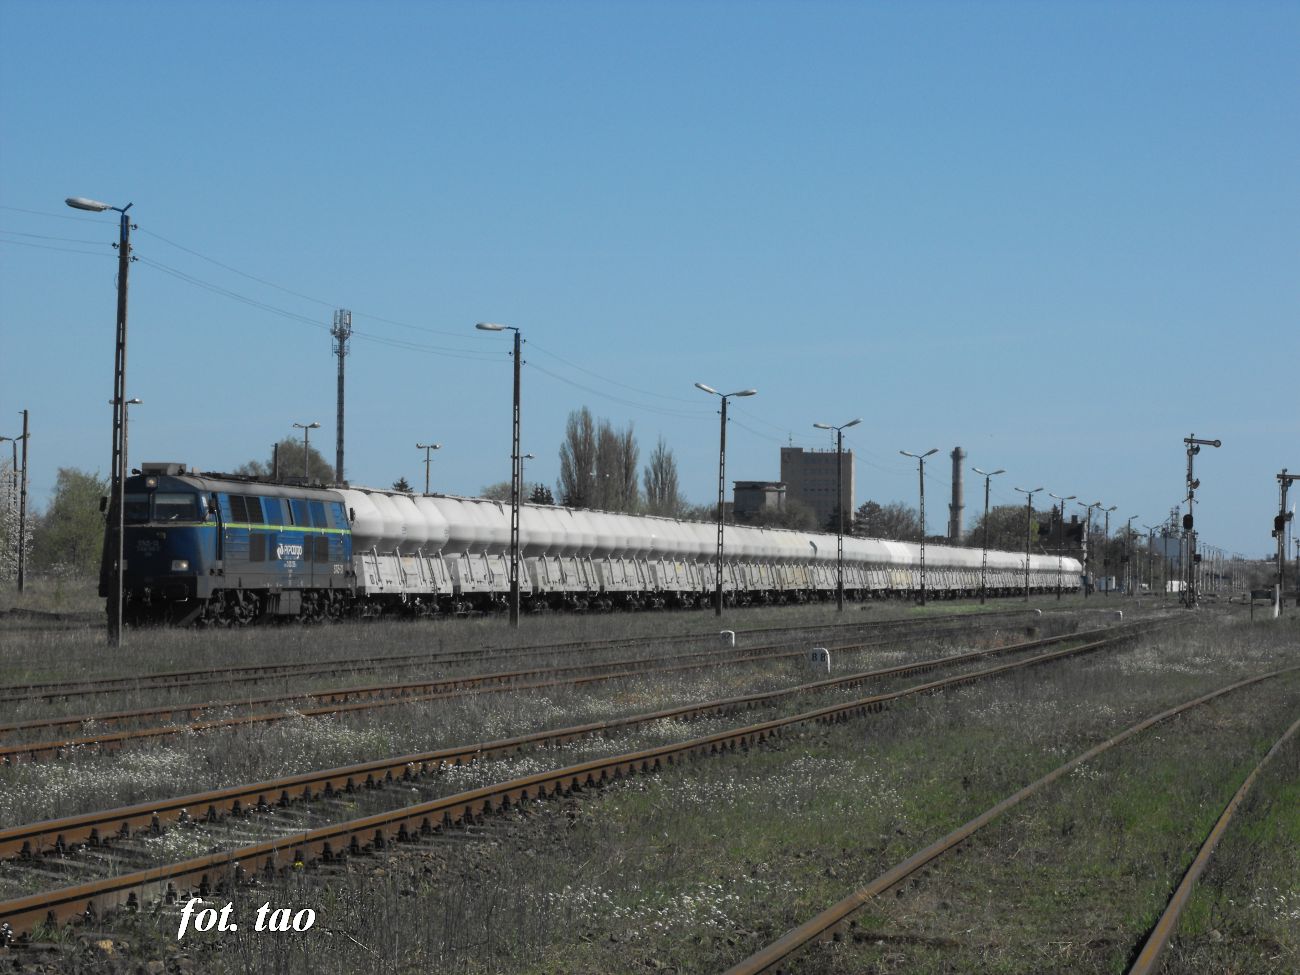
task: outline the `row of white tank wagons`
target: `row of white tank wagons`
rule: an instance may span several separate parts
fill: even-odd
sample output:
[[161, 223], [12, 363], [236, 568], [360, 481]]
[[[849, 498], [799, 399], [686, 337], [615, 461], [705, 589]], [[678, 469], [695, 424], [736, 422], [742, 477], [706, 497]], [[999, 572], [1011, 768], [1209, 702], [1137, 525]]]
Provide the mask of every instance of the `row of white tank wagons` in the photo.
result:
[[[716, 524], [543, 505], [523, 504], [520, 512], [521, 598], [532, 607], [585, 608], [691, 606], [707, 602], [716, 587]], [[510, 588], [510, 504], [483, 499], [352, 488], [341, 489], [351, 519], [354, 566], [359, 594], [378, 604], [391, 603], [426, 612], [482, 607], [503, 601]], [[804, 601], [832, 596], [836, 589], [836, 535], [731, 525], [726, 527], [722, 585], [728, 601], [737, 604]], [[844, 585], [851, 598], [906, 596], [921, 590], [920, 551], [918, 544], [844, 537]], [[982, 550], [926, 545], [926, 590], [936, 596], [968, 595], [979, 591]], [[1034, 554], [1030, 562], [1030, 588], [1039, 591], [1079, 588], [1081, 567], [1076, 560], [1058, 558]], [[1024, 592], [1024, 554], [989, 551], [987, 585], [991, 595]]]

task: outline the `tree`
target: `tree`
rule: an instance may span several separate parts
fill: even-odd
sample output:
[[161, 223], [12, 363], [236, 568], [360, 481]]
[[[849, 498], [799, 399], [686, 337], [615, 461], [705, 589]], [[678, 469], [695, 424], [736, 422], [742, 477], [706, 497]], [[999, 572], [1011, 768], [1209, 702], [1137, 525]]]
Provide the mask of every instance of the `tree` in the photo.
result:
[[510, 502], [512, 499], [512, 492], [513, 486], [511, 481], [507, 480], [484, 486], [481, 490], [480, 495], [483, 498], [488, 500]]
[[818, 531], [816, 514], [812, 507], [796, 499], [787, 498], [783, 511], [759, 511], [748, 516], [743, 524], [758, 527], [782, 528], [803, 531]]
[[883, 505], [869, 499], [859, 507], [852, 523], [852, 535], [889, 540], [920, 541], [920, 520], [917, 510], [898, 501]]
[[[279, 476], [282, 481], [288, 478], [301, 478], [303, 473], [303, 443], [301, 439], [287, 436], [278, 443]], [[315, 447], [308, 447], [308, 478], [309, 482], [332, 483], [334, 479], [334, 472], [332, 467]], [[274, 474], [274, 456], [264, 463], [254, 460], [244, 464], [236, 469], [237, 474], [271, 480]]]
[[404, 493], [412, 493], [413, 489], [404, 476], [400, 476], [392, 485], [392, 490]]
[[[17, 577], [20, 525], [20, 475], [16, 475], [12, 461], [6, 458], [0, 465], [0, 580], [13, 580]], [[32, 516], [29, 512], [25, 536], [22, 541], [29, 557], [32, 549]]]
[[570, 412], [566, 424], [565, 439], [560, 449], [560, 477], [557, 488], [565, 506], [573, 507], [591, 507], [595, 501], [596, 436], [594, 419], [585, 406], [579, 410]]
[[625, 431], [618, 431], [606, 420], [602, 419], [598, 427], [594, 474], [595, 494], [595, 507], [609, 511], [635, 511], [638, 505], [639, 493], [636, 473], [639, 453], [631, 423]]
[[554, 496], [550, 488], [544, 485], [539, 482], [534, 485], [528, 499], [530, 503], [538, 505], [554, 505], [555, 501]]
[[33, 532], [33, 570], [40, 572], [62, 572], [79, 575], [98, 573], [104, 538], [104, 517], [100, 510], [100, 500], [109, 493], [107, 479], [72, 468], [60, 468], [50, 505]]
[[669, 517], [679, 517], [686, 506], [680, 494], [677, 470], [674, 455], [660, 436], [643, 475], [647, 513]]
[[[1026, 545], [1027, 531], [1025, 505], [1003, 505], [994, 507], [989, 511], [989, 534], [988, 547], [992, 550], [997, 550], [1023, 553]], [[1036, 553], [1040, 551], [1039, 527], [1052, 525], [1050, 513], [1033, 511], [1029, 519], [1028, 534], [1031, 544], [1031, 551]], [[964, 540], [971, 547], [983, 548], [984, 516], [982, 512]], [[1053, 533], [1051, 545], [1055, 545], [1055, 537]]]

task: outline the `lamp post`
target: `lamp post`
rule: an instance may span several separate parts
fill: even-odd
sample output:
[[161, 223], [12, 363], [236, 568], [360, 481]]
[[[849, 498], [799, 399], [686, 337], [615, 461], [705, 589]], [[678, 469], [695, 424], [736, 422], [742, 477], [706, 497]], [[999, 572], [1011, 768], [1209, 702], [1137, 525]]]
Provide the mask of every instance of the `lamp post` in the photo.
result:
[[1155, 594], [1154, 573], [1154, 527], [1143, 525], [1141, 527], [1146, 531], [1148, 536], [1147, 555], [1147, 575], [1148, 594]]
[[520, 452], [521, 391], [521, 360], [522, 342], [520, 330], [516, 327], [490, 322], [478, 322], [475, 327], [480, 330], [494, 332], [513, 331], [513, 398], [512, 431], [511, 548], [509, 620], [512, 627], [518, 627], [520, 611], [519, 549], [520, 509], [522, 485], [522, 458]]
[[1134, 580], [1134, 563], [1132, 522], [1139, 515], [1130, 515], [1126, 521], [1125, 550], [1128, 567], [1126, 574], [1126, 585], [1127, 595], [1131, 598], [1133, 594]]
[[984, 528], [982, 546], [982, 557], [980, 589], [980, 604], [986, 604], [986, 581], [988, 546], [990, 485], [991, 477], [1005, 473], [1005, 469], [1000, 469], [990, 472], [986, 472], [974, 466], [971, 470], [985, 477]]
[[920, 606], [926, 606], [926, 577], [925, 544], [926, 526], [925, 515], [924, 468], [924, 459], [936, 453], [938, 449], [933, 448], [923, 454], [916, 454], [901, 450], [899, 454], [917, 459], [919, 463], [920, 497], [920, 558], [921, 580]]
[[1192, 434], [1182, 440], [1186, 444], [1187, 460], [1187, 474], [1186, 479], [1188, 494], [1188, 511], [1183, 520], [1183, 525], [1188, 541], [1188, 558], [1186, 607], [1193, 610], [1197, 604], [1196, 577], [1196, 536], [1194, 528], [1194, 495], [1201, 482], [1193, 477], [1193, 457], [1200, 452], [1201, 446], [1211, 446], [1217, 448], [1221, 447], [1221, 440], [1198, 439]]
[[733, 397], [745, 397], [755, 395], [757, 390], [747, 389], [725, 394], [707, 385], [697, 382], [695, 387], [707, 393], [721, 397], [721, 412], [717, 521], [715, 607], [715, 614], [720, 617], [723, 611], [723, 567], [724, 543], [725, 458], [727, 409], [728, 400]]
[[426, 455], [425, 460], [426, 473], [424, 494], [429, 494], [430, 484], [430, 474], [431, 452], [440, 449], [442, 445], [439, 443], [426, 444], [416, 443], [417, 449], [421, 449], [425, 451]]
[[1030, 593], [1030, 559], [1032, 512], [1032, 496], [1044, 489], [1040, 487], [1030, 490], [1026, 490], [1015, 486], [1014, 490], [1027, 495], [1026, 546], [1025, 577], [1025, 602], [1029, 603]]
[[309, 431], [321, 427], [319, 422], [314, 421], [308, 424], [294, 423], [293, 428], [303, 429], [304, 443], [303, 478], [305, 482], [309, 477]]
[[1049, 496], [1060, 502], [1059, 508], [1060, 512], [1058, 522], [1058, 570], [1056, 590], [1057, 601], [1061, 600], [1062, 594], [1063, 550], [1064, 515], [1065, 501], [1075, 500], [1077, 496], [1060, 497], [1049, 492]]
[[1085, 572], [1088, 578], [1088, 583], [1084, 588], [1085, 599], [1090, 596], [1090, 591], [1094, 584], [1094, 580], [1091, 570], [1091, 514], [1093, 509], [1101, 507], [1103, 503], [1099, 501], [1086, 505], [1082, 502], [1075, 502], [1080, 506], [1086, 508], [1086, 517], [1084, 537]]
[[862, 418], [857, 418], [839, 426], [817, 423], [812, 424], [815, 428], [835, 431], [837, 447], [837, 611], [842, 612], [844, 607], [843, 551], [844, 517], [843, 494], [843, 473], [842, 469], [843, 453], [842, 446], [843, 430], [859, 424]]
[[[108, 593], [107, 641], [110, 646], [120, 646], [122, 641], [124, 547], [124, 482], [126, 474], [123, 450], [125, 418], [125, 377], [126, 373], [128, 272], [131, 261], [130, 232], [133, 228], [127, 213], [133, 204], [120, 207], [81, 197], [71, 197], [64, 200], [69, 207], [92, 212], [116, 211], [120, 216], [119, 226], [116, 328], [113, 401], [113, 424], [110, 502], [110, 517], [115, 518], [116, 539], [111, 549], [105, 548], [104, 562], [112, 561], [114, 581]], [[101, 567], [101, 589], [106, 574]]]

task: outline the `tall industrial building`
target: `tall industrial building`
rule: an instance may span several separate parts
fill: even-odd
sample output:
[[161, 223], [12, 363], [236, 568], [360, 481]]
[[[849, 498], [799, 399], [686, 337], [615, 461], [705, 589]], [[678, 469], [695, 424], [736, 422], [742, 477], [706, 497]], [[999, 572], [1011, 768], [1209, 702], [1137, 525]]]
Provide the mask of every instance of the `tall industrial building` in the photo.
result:
[[[819, 527], [825, 527], [835, 513], [838, 500], [837, 469], [838, 461], [836, 449], [807, 449], [794, 447], [782, 447], [780, 462], [780, 480], [786, 487], [785, 498], [797, 500], [812, 508], [817, 517]], [[843, 453], [843, 490], [845, 527], [849, 525], [856, 509], [854, 459], [852, 451], [847, 448]]]

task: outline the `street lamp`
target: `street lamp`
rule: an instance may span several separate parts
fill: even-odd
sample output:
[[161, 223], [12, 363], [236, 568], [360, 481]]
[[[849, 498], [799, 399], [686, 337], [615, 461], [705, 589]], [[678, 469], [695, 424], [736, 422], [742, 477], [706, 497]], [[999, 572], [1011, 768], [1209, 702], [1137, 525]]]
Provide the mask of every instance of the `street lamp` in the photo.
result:
[[293, 428], [303, 429], [304, 445], [303, 478], [305, 482], [309, 477], [309, 431], [321, 427], [319, 422], [314, 421], [308, 424], [293, 423]]
[[1090, 591], [1095, 582], [1094, 578], [1091, 572], [1091, 514], [1093, 509], [1101, 507], [1103, 503], [1099, 501], [1086, 505], [1082, 502], [1075, 502], [1086, 509], [1086, 519], [1084, 537], [1085, 574], [1087, 578], [1087, 583], [1084, 587], [1085, 600], [1090, 596]]
[[857, 418], [839, 426], [817, 423], [812, 424], [816, 429], [835, 430], [837, 445], [837, 611], [842, 612], [844, 607], [843, 553], [844, 513], [843, 499], [842, 446], [843, 430], [859, 424], [863, 418]]
[[919, 463], [920, 495], [920, 526], [921, 530], [920, 551], [921, 583], [920, 606], [926, 606], [926, 577], [925, 544], [926, 527], [925, 516], [924, 469], [924, 459], [936, 453], [939, 449], [933, 448], [923, 454], [916, 454], [901, 450], [899, 454], [917, 459]]
[[1112, 582], [1108, 574], [1109, 558], [1109, 551], [1108, 547], [1109, 535], [1109, 521], [1110, 513], [1117, 510], [1117, 506], [1111, 506], [1102, 509], [1105, 515], [1104, 531], [1103, 538], [1103, 569], [1107, 574], [1107, 585], [1105, 591], [1106, 598], [1108, 598], [1112, 587]]
[[425, 451], [426, 455], [425, 462], [426, 469], [425, 488], [424, 494], [429, 494], [430, 484], [430, 474], [431, 452], [440, 449], [442, 445], [438, 443], [427, 444], [417, 443], [417, 449], [421, 449]]
[[517, 327], [488, 322], [478, 322], [475, 327], [480, 330], [492, 332], [513, 331], [513, 390], [511, 508], [511, 555], [509, 621], [512, 627], [518, 627], [520, 611], [520, 590], [519, 567], [520, 545], [520, 509], [522, 486], [522, 458], [520, 452], [521, 368], [521, 333]]
[[721, 397], [721, 414], [717, 520], [715, 607], [715, 614], [721, 618], [723, 610], [723, 576], [724, 530], [725, 469], [725, 459], [727, 408], [728, 400], [733, 397], [745, 397], [755, 395], [758, 390], [748, 389], [724, 394], [706, 384], [696, 382], [695, 387], [707, 393]]
[[1005, 473], [1005, 469], [1000, 469], [990, 472], [986, 472], [974, 466], [972, 470], [985, 478], [985, 495], [983, 545], [980, 590], [980, 603], [985, 605], [986, 597], [986, 582], [989, 526], [989, 502], [991, 477]]
[[1134, 565], [1132, 521], [1139, 515], [1130, 515], [1126, 522], [1125, 551], [1128, 564], [1126, 575], [1126, 587], [1128, 597], [1133, 596]]
[[[69, 197], [64, 201], [72, 208], [94, 212], [114, 211], [120, 213], [118, 268], [115, 355], [113, 401], [113, 424], [110, 502], [110, 518], [115, 511], [116, 540], [113, 548], [105, 551], [105, 559], [113, 558], [114, 583], [108, 597], [107, 641], [110, 646], [120, 646], [122, 641], [124, 547], [124, 482], [126, 475], [124, 451], [128, 273], [131, 261], [130, 232], [133, 227], [127, 214], [133, 203], [121, 208], [83, 197]], [[101, 581], [105, 574], [101, 569]]]
[[1030, 591], [1030, 557], [1032, 513], [1032, 498], [1034, 494], [1043, 491], [1042, 487], [1026, 490], [1015, 486], [1014, 490], [1027, 495], [1026, 545], [1025, 578], [1025, 602], [1029, 603]]
[[1058, 526], [1058, 557], [1057, 594], [1057, 600], [1061, 600], [1062, 590], [1063, 546], [1064, 512], [1065, 502], [1069, 500], [1075, 500], [1077, 496], [1060, 497], [1049, 492], [1049, 496], [1061, 502]]
[[1144, 525], [1140, 526], [1148, 533], [1147, 560], [1147, 581], [1149, 594], [1155, 594], [1154, 573], [1154, 527]]

